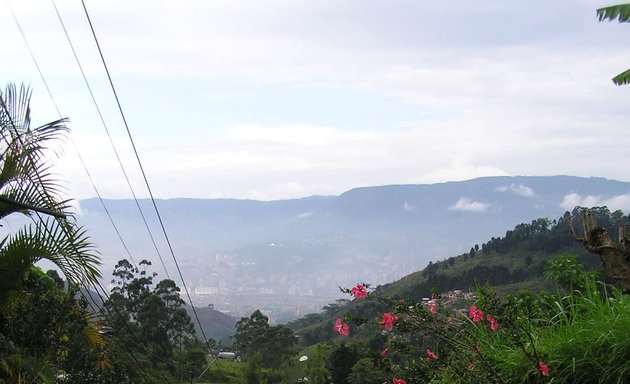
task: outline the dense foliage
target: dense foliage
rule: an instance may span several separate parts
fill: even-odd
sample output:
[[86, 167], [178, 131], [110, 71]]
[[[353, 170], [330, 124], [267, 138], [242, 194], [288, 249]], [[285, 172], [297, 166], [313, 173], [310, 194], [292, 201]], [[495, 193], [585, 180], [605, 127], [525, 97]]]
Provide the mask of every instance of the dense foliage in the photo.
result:
[[[586, 253], [572, 237], [567, 221], [562, 217], [556, 220], [540, 219], [518, 225], [501, 237], [495, 237], [482, 244], [473, 246], [469, 252], [440, 261], [432, 262], [423, 270], [412, 274], [394, 283], [376, 288], [382, 295], [419, 301], [431, 296], [433, 292], [445, 292], [457, 289], [469, 292], [484, 284], [495, 286], [518, 283], [527, 284], [534, 290], [554, 288], [542, 279], [544, 267], [552, 255], [570, 252], [577, 255], [577, 260], [588, 269], [596, 268], [600, 263], [598, 257]], [[382, 303], [371, 301], [354, 301], [340, 300], [324, 307], [321, 313], [308, 315], [289, 324], [292, 329], [300, 336], [304, 346], [332, 340], [337, 336], [329, 326], [337, 317], [346, 313], [351, 317], [373, 317], [385, 309]], [[607, 207], [595, 207], [590, 210], [597, 215], [598, 223], [610, 233], [615, 233], [615, 223], [620, 220], [630, 223], [630, 218], [619, 211], [610, 212]], [[581, 226], [581, 215], [577, 214], [584, 208], [576, 207], [573, 211], [575, 227]]]
[[37, 267], [32, 267], [23, 278], [22, 285], [23, 289], [20, 300], [16, 301], [0, 320], [0, 383], [4, 379], [10, 382], [28, 382], [52, 380], [58, 378], [75, 383], [118, 383], [125, 382], [125, 373], [120, 371], [111, 355], [105, 349], [105, 340], [99, 332], [101, 325], [89, 310], [87, 300], [75, 300], [74, 291], [64, 291], [63, 282], [53, 270], [45, 274]]
[[[418, 302], [412, 299], [393, 299], [374, 289], [366, 299], [355, 296], [355, 301], [378, 301], [385, 305], [386, 313], [359, 319], [347, 314], [328, 324], [339, 334], [332, 347], [328, 347], [328, 366], [332, 382], [379, 384], [386, 382], [397, 384], [428, 383], [531, 383], [554, 382], [624, 383], [630, 381], [630, 345], [626, 335], [630, 320], [630, 299], [619, 290], [599, 280], [597, 273], [585, 271], [574, 255], [561, 255], [551, 259], [545, 269], [545, 276], [558, 285], [555, 293], [524, 291], [499, 298], [489, 286], [482, 287], [459, 306], [452, 306], [446, 298], [436, 294], [428, 301]], [[374, 338], [376, 329], [383, 337]]]
[[199, 375], [206, 366], [207, 347], [196, 338], [195, 331], [190, 318], [183, 307], [184, 303], [179, 294], [180, 288], [170, 279], [161, 280], [153, 287], [153, 279], [158, 275], [147, 270], [152, 264], [144, 259], [136, 266], [124, 258], [118, 262], [113, 273], [115, 286], [105, 304], [104, 316], [109, 319], [111, 334], [117, 336], [111, 342], [110, 348], [128, 357], [122, 361], [133, 383], [171, 381]]
[[268, 317], [262, 314], [259, 309], [257, 310], [248, 317], [244, 317], [239, 320], [236, 325], [236, 332], [234, 336], [234, 346], [240, 355], [248, 361], [248, 370], [250, 377], [249, 382], [257, 382], [253, 377], [262, 373], [257, 367], [264, 368], [268, 368], [264, 376], [272, 381], [277, 381], [277, 376], [269, 373], [278, 370], [297, 352], [297, 339], [294, 335], [291, 329], [284, 325], [269, 325]]
[[62, 198], [59, 186], [50, 170], [48, 146], [67, 131], [64, 118], [36, 127], [31, 127], [30, 92], [28, 88], [9, 85], [0, 92], [0, 219], [22, 214], [31, 219], [29, 223], [12, 232], [4, 232], [0, 241], [0, 382], [52, 382], [53, 377], [63, 378], [72, 374], [76, 382], [100, 382], [99, 369], [107, 366], [107, 361], [99, 352], [101, 338], [86, 312], [85, 303], [77, 303], [72, 296], [55, 285], [53, 280], [33, 266], [37, 261], [46, 260], [52, 262], [72, 285], [88, 285], [97, 281], [99, 260], [84, 231], [74, 223], [69, 201]]

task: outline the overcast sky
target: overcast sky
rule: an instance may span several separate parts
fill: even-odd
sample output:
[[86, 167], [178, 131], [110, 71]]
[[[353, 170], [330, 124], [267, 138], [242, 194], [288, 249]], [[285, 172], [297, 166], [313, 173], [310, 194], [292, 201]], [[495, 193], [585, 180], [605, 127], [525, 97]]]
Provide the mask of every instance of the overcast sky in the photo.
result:
[[[341, 193], [353, 187], [390, 184], [431, 183], [493, 175], [556, 175], [599, 176], [630, 182], [630, 87], [615, 87], [609, 78], [630, 67], [629, 24], [597, 22], [595, 9], [610, 4], [597, 1], [444, 1], [389, 0], [331, 1], [85, 0], [149, 181], [156, 197], [252, 198], [265, 200]], [[50, 0], [9, 1], [63, 116], [70, 117], [71, 136], [103, 196], [123, 199], [131, 194]], [[137, 195], [147, 195], [79, 0], [55, 0]], [[0, 5], [1, 71], [3, 82], [27, 83], [33, 88], [32, 111], [35, 124], [58, 117], [5, 1]], [[66, 141], [57, 169], [73, 197], [84, 198], [96, 195], [70, 141]]]

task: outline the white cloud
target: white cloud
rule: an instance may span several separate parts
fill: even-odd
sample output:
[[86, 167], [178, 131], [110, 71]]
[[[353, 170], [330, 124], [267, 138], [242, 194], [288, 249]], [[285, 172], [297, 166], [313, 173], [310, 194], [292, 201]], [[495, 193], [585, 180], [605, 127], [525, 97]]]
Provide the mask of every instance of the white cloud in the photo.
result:
[[583, 206], [581, 202], [582, 198], [579, 194], [575, 193], [572, 193], [565, 195], [562, 202], [560, 203], [560, 207], [566, 210], [572, 210], [574, 207], [579, 206]]
[[605, 205], [612, 211], [619, 210], [629, 213], [630, 211], [630, 194], [624, 194], [622, 195], [614, 196], [610, 198], [605, 201]]
[[577, 206], [585, 207], [604, 206], [608, 207], [610, 211], [621, 210], [625, 212], [630, 211], [630, 194], [626, 194], [618, 195], [607, 198], [603, 198], [600, 196], [595, 196], [591, 195], [585, 196], [575, 193], [571, 193], [564, 196], [563, 200], [560, 205], [560, 207], [566, 210], [571, 210]]
[[470, 198], [461, 197], [456, 203], [448, 208], [448, 210], [454, 210], [474, 212], [484, 212], [488, 210], [491, 205], [489, 204], [476, 201]]
[[508, 190], [517, 195], [523, 196], [526, 197], [531, 197], [535, 196], [535, 193], [533, 189], [529, 187], [522, 184], [512, 184], [508, 187], [509, 186], [500, 186], [495, 188], [495, 191], [500, 192], [507, 192]]
[[535, 196], [533, 189], [522, 184], [516, 185], [512, 184], [510, 187], [513, 192], [518, 195], [526, 197], [530, 197]]
[[[615, 47], [623, 45], [624, 25], [597, 22], [593, 17], [595, 2], [574, 3], [569, 15], [563, 2], [509, 2], [480, 1], [474, 8], [462, 1], [440, 2], [397, 1], [394, 7], [385, 2], [315, 2], [303, 0], [272, 0], [268, 2], [212, 1], [113, 1], [92, 3], [89, 9], [150, 181], [158, 196], [232, 197], [273, 199], [315, 194], [336, 194], [356, 186], [409, 183], [431, 183], [499, 175], [548, 175], [565, 174], [630, 180], [630, 168], [608, 166], [600, 153], [614, 153], [618, 163], [630, 163], [630, 137], [626, 133], [630, 92], [612, 85], [609, 78], [625, 68], [627, 55]], [[64, 115], [72, 119], [71, 129], [84, 137], [78, 143], [104, 197], [129, 197], [128, 189], [103, 136], [88, 96], [51, 5], [43, 0], [12, 2], [21, 24]], [[82, 11], [75, 1], [59, 0], [58, 5], [112, 132], [120, 129], [119, 119]], [[35, 89], [33, 115], [36, 120], [56, 115], [7, 8], [0, 9], [0, 33], [8, 59], [3, 66], [4, 79], [30, 82]], [[322, 99], [335, 92], [388, 100], [400, 108], [424, 111], [405, 120], [396, 114], [378, 127], [367, 112], [380, 105], [358, 100], [352, 109], [343, 103], [324, 109]], [[62, 178], [72, 182], [73, 196], [87, 197], [95, 195], [74, 159], [64, 162]], [[323, 121], [290, 113], [296, 87], [324, 89], [321, 95], [300, 96]], [[265, 121], [267, 110], [251, 112], [242, 105], [246, 101], [273, 100], [273, 121]], [[512, 193], [533, 197], [531, 188], [511, 185]], [[135, 164], [126, 147], [121, 149], [125, 164]], [[142, 187], [141, 177], [130, 168], [132, 182]], [[229, 115], [226, 123], [213, 115]], [[487, 20], [512, 20], [507, 25]], [[218, 110], [206, 111], [208, 105], [219, 105]], [[350, 125], [346, 116], [359, 116]]]

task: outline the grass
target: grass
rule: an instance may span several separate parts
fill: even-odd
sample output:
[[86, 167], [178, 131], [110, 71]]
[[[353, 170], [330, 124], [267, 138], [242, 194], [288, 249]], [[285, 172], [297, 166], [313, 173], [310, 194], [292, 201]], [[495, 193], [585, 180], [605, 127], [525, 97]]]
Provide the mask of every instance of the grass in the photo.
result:
[[[245, 363], [231, 360], [219, 359], [215, 361], [213, 357], [208, 357], [208, 363], [212, 363], [210, 367], [203, 377], [198, 383], [219, 383], [232, 384], [243, 383], [243, 368]], [[185, 381], [187, 384], [189, 381]]]
[[[541, 328], [531, 327], [525, 330], [529, 334], [523, 346], [508, 342], [509, 336], [498, 336], [493, 340], [489, 340], [488, 349], [491, 359], [501, 371], [502, 376], [510, 382], [545, 382], [553, 379], [553, 383], [630, 383], [630, 338], [628, 334], [630, 327], [630, 297], [624, 295], [618, 290], [596, 280], [594, 276], [584, 274], [580, 289], [559, 298], [555, 303], [555, 316], [549, 319], [549, 325]], [[543, 377], [538, 370], [537, 362], [543, 360], [549, 367], [549, 378]], [[527, 323], [532, 324], [528, 318]]]

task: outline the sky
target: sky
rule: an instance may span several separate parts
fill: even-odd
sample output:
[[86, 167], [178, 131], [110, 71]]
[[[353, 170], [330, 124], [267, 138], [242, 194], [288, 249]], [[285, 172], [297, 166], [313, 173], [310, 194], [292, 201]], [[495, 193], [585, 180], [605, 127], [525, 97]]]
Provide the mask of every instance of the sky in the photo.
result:
[[[629, 24], [597, 21], [595, 9], [611, 4], [598, 1], [463, 1], [367, 0], [329, 1], [275, 0], [265, 1], [215, 0], [150, 1], [84, 0], [154, 197], [234, 198], [270, 200], [319, 195], [337, 195], [352, 188], [372, 185], [433, 183], [496, 175], [555, 175], [596, 176], [630, 182], [630, 135], [626, 134], [630, 115], [630, 87], [616, 87], [609, 79], [630, 67]], [[108, 130], [136, 196], [148, 195], [80, 0], [9, 0], [0, 4], [1, 78], [5, 83], [28, 84], [32, 89], [33, 125], [58, 119], [55, 103], [72, 131], [51, 160], [70, 197], [87, 198], [96, 194], [79, 159], [80, 155], [103, 198], [130, 198], [131, 192], [104, 127]], [[54, 8], [55, 3], [101, 112], [102, 121], [84, 81]], [[13, 11], [54, 98], [50, 98], [12, 14]]]

